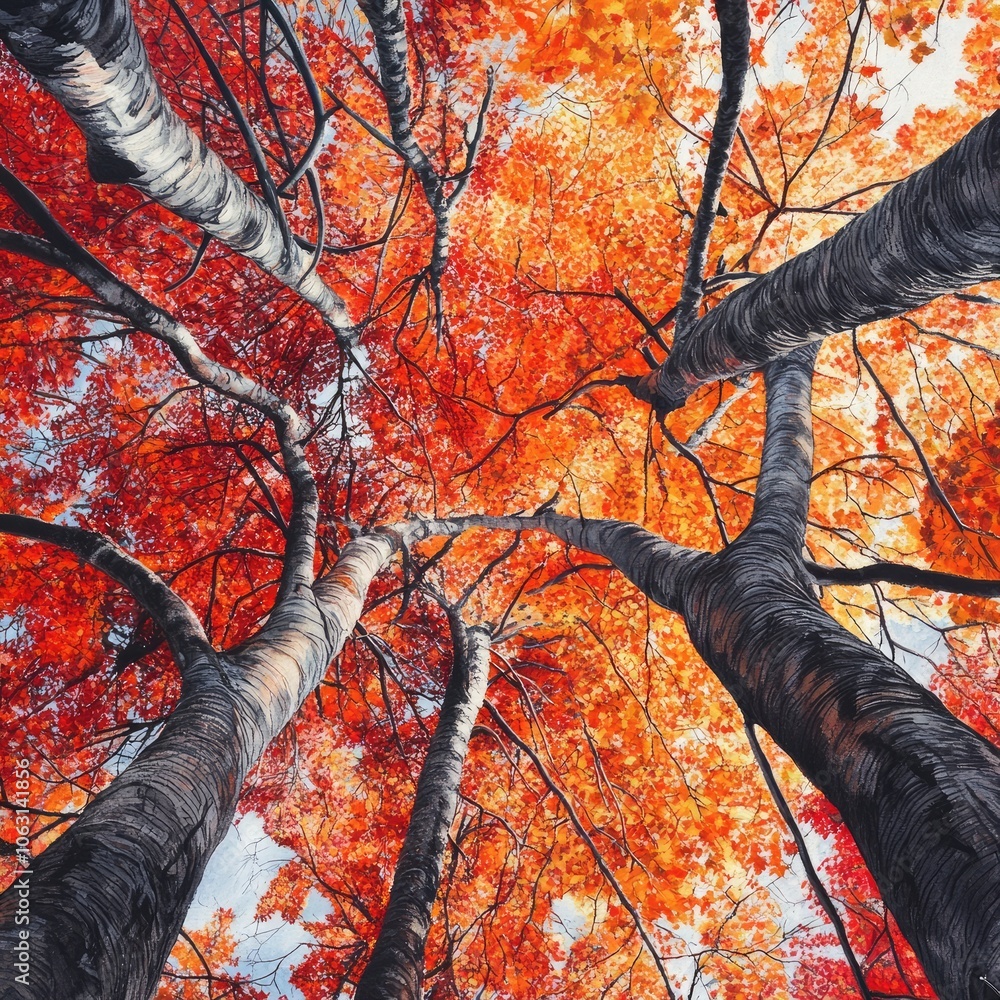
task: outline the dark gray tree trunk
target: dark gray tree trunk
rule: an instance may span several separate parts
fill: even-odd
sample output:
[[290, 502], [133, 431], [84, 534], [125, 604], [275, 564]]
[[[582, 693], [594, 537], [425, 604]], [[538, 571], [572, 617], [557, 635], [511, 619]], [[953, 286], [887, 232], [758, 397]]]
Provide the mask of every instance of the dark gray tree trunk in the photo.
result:
[[915, 950], [941, 1000], [985, 1000], [995, 995], [983, 980], [1000, 986], [1000, 751], [949, 713], [940, 701], [877, 650], [844, 630], [821, 607], [802, 556], [812, 468], [810, 386], [815, 344], [770, 365], [767, 371], [767, 429], [753, 518], [745, 532], [725, 550], [712, 556], [681, 549], [634, 525], [576, 520], [551, 514], [533, 518], [469, 518], [452, 526], [539, 526], [591, 552], [607, 557], [651, 599], [682, 615], [694, 645], [752, 724], [762, 726], [840, 811], [894, 916]]
[[[27, 923], [18, 924], [18, 882], [0, 896], [0, 996], [14, 1000], [52, 1000], [56, 998], [146, 1000], [154, 991], [209, 856], [229, 829], [242, 779], [234, 695], [220, 678], [213, 684], [203, 684], [176, 707], [155, 744], [88, 806], [81, 817], [50, 848], [34, 859], [27, 882]], [[26, 970], [15, 969], [15, 946], [21, 930], [29, 931]]]
[[984, 1000], [992, 995], [978, 977], [1000, 984], [1000, 752], [953, 717], [939, 701], [884, 656], [840, 627], [821, 609], [797, 558], [777, 555], [773, 539], [756, 533], [745, 535], [724, 552], [693, 567], [680, 606], [694, 645], [751, 721], [764, 728], [841, 813], [879, 887], [882, 896], [917, 953], [941, 1000]]
[[941, 1000], [983, 1000], [992, 994], [982, 979], [1000, 985], [1000, 751], [951, 715], [941, 702], [878, 651], [846, 631], [821, 609], [802, 557], [813, 458], [809, 386], [815, 349], [805, 349], [771, 365], [767, 372], [767, 429], [754, 513], [750, 526], [729, 549], [684, 566], [677, 605], [696, 648], [733, 696], [750, 723], [763, 727], [840, 811], [887, 903], [918, 955]]
[[841, 812], [886, 902], [919, 957], [941, 1000], [984, 1000], [992, 995], [980, 977], [1000, 984], [1000, 752], [953, 717], [938, 700], [877, 651], [839, 627], [818, 605], [795, 560], [777, 559], [769, 540], [749, 537], [697, 568], [685, 590], [681, 609], [696, 648], [731, 693], [749, 720], [763, 727]]

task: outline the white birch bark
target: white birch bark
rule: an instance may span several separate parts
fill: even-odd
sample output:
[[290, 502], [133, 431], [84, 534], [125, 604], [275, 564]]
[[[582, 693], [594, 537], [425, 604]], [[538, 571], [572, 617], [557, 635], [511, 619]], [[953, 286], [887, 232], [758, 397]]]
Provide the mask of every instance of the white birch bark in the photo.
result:
[[311, 265], [312, 259], [292, 239], [285, 241], [277, 219], [267, 206], [175, 112], [157, 82], [126, 1], [74, 3], [62, 1], [0, 7], [0, 34], [12, 53], [59, 102], [87, 138], [89, 170], [98, 182], [128, 184], [247, 258], [312, 304], [346, 343], [356, 334], [342, 299], [324, 283]]

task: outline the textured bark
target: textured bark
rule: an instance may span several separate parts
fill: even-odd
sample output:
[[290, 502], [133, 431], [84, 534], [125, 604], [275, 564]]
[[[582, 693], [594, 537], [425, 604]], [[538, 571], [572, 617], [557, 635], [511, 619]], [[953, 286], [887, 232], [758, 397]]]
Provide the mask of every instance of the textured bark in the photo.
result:
[[342, 299], [326, 286], [311, 267], [311, 257], [283, 234], [277, 217], [174, 111], [156, 81], [126, 0], [49, 0], [26, 4], [13, 0], [0, 1], [0, 35], [14, 56], [59, 101], [87, 139], [89, 169], [97, 182], [128, 183], [187, 221], [197, 225], [274, 276], [316, 307], [345, 340], [355, 334]]
[[814, 347], [802, 349], [767, 368], [767, 426], [753, 517], [746, 531], [725, 552], [683, 565], [679, 607], [695, 647], [734, 697], [750, 724], [761, 725], [840, 811], [887, 903], [918, 955], [941, 1000], [985, 1000], [988, 990], [981, 977], [1000, 983], [1000, 751], [951, 715], [940, 701], [879, 652], [843, 629], [820, 607], [802, 557], [812, 466], [810, 387]]
[[792, 354], [769, 365], [765, 373], [766, 401], [766, 428], [753, 512], [747, 535], [771, 536], [782, 549], [800, 555], [804, 542], [808, 513], [813, 455], [811, 400], [811, 385], [818, 343], [799, 349]]
[[1000, 278], [1000, 113], [995, 112], [937, 160], [896, 186], [868, 212], [849, 223], [837, 234], [735, 292], [692, 326], [662, 367], [635, 386], [636, 394], [666, 409], [677, 409], [697, 385], [758, 367], [829, 334], [899, 314], [974, 283]]
[[680, 608], [695, 646], [752, 722], [763, 727], [840, 811], [886, 901], [918, 955], [941, 1000], [984, 1000], [989, 995], [979, 976], [1000, 983], [1000, 752], [949, 714], [943, 705], [879, 652], [840, 628], [819, 606], [797, 559], [782, 556], [767, 533], [747, 533], [726, 551], [692, 567]]
[[401, 0], [359, 0], [359, 6], [369, 22], [375, 39], [379, 70], [394, 145], [418, 180], [433, 214], [435, 230], [429, 266], [429, 275], [435, 295], [439, 296], [439, 284], [446, 265], [450, 246], [450, 201], [445, 195], [444, 181], [414, 136], [411, 118], [412, 94], [408, 77], [409, 54], [405, 14]]
[[359, 538], [347, 546], [333, 572], [313, 587], [293, 589], [254, 640], [228, 654], [215, 654], [206, 647], [185, 650], [183, 696], [154, 743], [88, 805], [74, 825], [35, 860], [29, 876], [31, 970], [28, 983], [17, 983], [13, 966], [19, 896], [16, 882], [0, 896], [0, 996], [14, 1000], [144, 1000], [151, 996], [209, 857], [228, 830], [245, 773], [322, 677], [359, 618], [368, 584], [395, 549], [388, 535]]
[[378, 58], [379, 76], [383, 89], [393, 142], [429, 194], [440, 191], [441, 182], [428, 158], [414, 136], [411, 118], [412, 94], [408, 77], [408, 44], [405, 14], [401, 0], [359, 0], [359, 5], [372, 29]]
[[78, 1000], [143, 1000], [152, 995], [209, 856], [224, 836], [232, 817], [243, 774], [239, 768], [233, 697], [220, 677], [215, 683], [202, 682], [178, 704], [156, 742], [87, 807], [71, 828], [34, 860], [27, 881], [30, 894], [30, 969], [26, 982], [17, 983], [13, 967], [19, 897], [16, 882], [0, 898], [0, 997], [22, 1000], [51, 1000], [56, 997]]
[[238, 668], [236, 685], [243, 698], [242, 718], [250, 724], [242, 739], [247, 761], [255, 761], [267, 743], [282, 730], [309, 693], [319, 684], [334, 656], [338, 654], [360, 618], [369, 584], [396, 550], [396, 543], [387, 533], [357, 537], [345, 547], [333, 570], [310, 587], [295, 586], [284, 600], [274, 607], [264, 627], [249, 641], [229, 653]]
[[452, 633], [455, 644], [455, 659], [436, 728], [417, 785], [412, 815], [397, 865], [386, 913], [369, 961], [357, 985], [355, 1000], [421, 1000], [425, 947], [443, 866], [449, 830], [457, 809], [461, 776], [470, 736], [485, 695], [489, 671], [490, 634], [483, 628], [466, 629], [452, 612]]
[[695, 647], [733, 696], [750, 723], [763, 727], [840, 811], [894, 916], [919, 956], [941, 1000], [984, 1000], [992, 994], [982, 978], [1000, 984], [1000, 751], [951, 715], [939, 700], [878, 651], [841, 628], [820, 606], [802, 556], [813, 458], [809, 396], [814, 345], [770, 366], [767, 373], [768, 408], [764, 451], [752, 523], [736, 542], [717, 555], [698, 554], [670, 544], [632, 524], [582, 521], [547, 513], [531, 518], [470, 518], [428, 523], [415, 532], [453, 533], [466, 527], [543, 528], [574, 544], [612, 560], [647, 596], [682, 615]]
[[678, 606], [680, 588], [687, 575], [681, 571], [700, 557], [700, 553], [668, 541], [634, 523], [569, 517], [548, 512], [530, 516], [498, 516], [474, 515], [445, 519], [410, 522], [395, 528], [401, 539], [408, 543], [437, 535], [454, 535], [473, 528], [499, 529], [516, 531], [544, 530], [579, 548], [606, 558], [651, 599], [672, 610]]

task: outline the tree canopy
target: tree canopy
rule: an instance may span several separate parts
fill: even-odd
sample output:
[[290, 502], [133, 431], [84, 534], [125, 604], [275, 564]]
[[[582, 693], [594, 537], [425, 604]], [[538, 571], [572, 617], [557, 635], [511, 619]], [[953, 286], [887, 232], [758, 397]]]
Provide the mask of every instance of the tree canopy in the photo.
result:
[[[1000, 228], [1000, 11], [990, 2], [583, 0], [573, 4], [464, 0], [217, 4], [203, 0], [1, 0], [0, 353], [7, 390], [0, 416], [4, 760], [1, 764], [0, 997], [339, 998], [904, 997], [980, 1000], [1000, 994], [1000, 623], [998, 352]], [[223, 906], [207, 924], [183, 926], [199, 881], [234, 820], [259, 825], [287, 859], [260, 881], [255, 917], [297, 942], [280, 965], [257, 960], [243, 936], [248, 915]], [[929, 66], [939, 82], [932, 98], [918, 89]]]

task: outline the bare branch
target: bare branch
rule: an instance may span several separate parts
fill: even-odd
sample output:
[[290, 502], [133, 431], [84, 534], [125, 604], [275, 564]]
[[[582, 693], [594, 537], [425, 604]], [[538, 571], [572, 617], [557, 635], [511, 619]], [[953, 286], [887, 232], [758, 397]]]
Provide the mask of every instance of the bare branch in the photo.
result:
[[675, 344], [685, 337], [697, 317], [702, 298], [703, 278], [707, 262], [709, 243], [740, 117], [749, 58], [750, 25], [747, 0], [716, 0], [715, 6], [721, 34], [722, 79], [717, 112], [708, 153], [701, 197], [695, 218], [675, 321]]
[[593, 857], [602, 875], [615, 893], [630, 917], [660, 975], [670, 1000], [676, 1000], [676, 995], [670, 983], [669, 976], [658, 951], [647, 930], [637, 909], [620, 884], [586, 829], [566, 794], [555, 782], [534, 750], [518, 736], [491, 702], [486, 699], [485, 707], [504, 736], [529, 758], [548, 789], [560, 802], [574, 827]]
[[825, 566], [813, 561], [806, 561], [804, 566], [819, 586], [837, 585], [860, 586], [879, 582], [951, 593], [988, 598], [1000, 598], [1000, 580], [973, 579], [949, 573], [887, 562], [877, 562], [861, 567]]
[[866, 1000], [872, 1000], [872, 996], [868, 989], [863, 972], [851, 947], [846, 930], [833, 902], [813, 864], [802, 833], [773, 773], [770, 763], [765, 755], [750, 720], [744, 719], [744, 728], [756, 762], [779, 812], [793, 838], [808, 880], [835, 930], [843, 953], [850, 967], [860, 995]]
[[894, 421], [908, 441], [924, 473], [930, 492], [941, 505], [960, 530], [970, 530], [955, 510], [935, 474], [918, 440], [906, 423], [891, 396], [875, 373], [872, 367], [860, 349], [855, 334], [854, 341], [856, 355], [882, 398]]
[[193, 651], [200, 654], [211, 646], [200, 623], [189, 606], [174, 592], [164, 580], [118, 546], [109, 538], [101, 533], [72, 526], [54, 524], [40, 519], [9, 513], [0, 513], [0, 532], [57, 546], [72, 552], [124, 587], [136, 600], [167, 637], [172, 652], [182, 672], [191, 663]]

